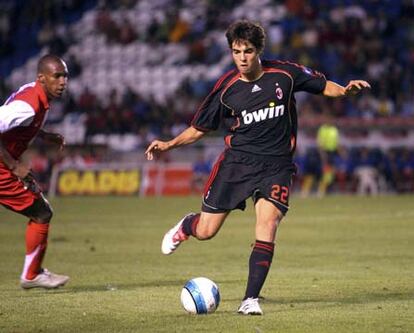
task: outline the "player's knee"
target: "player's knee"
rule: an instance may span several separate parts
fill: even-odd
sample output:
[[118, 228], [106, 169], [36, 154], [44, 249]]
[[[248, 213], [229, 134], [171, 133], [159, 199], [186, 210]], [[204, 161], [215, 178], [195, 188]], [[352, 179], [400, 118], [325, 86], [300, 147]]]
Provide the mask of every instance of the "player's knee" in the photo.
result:
[[275, 222], [276, 226], [278, 226], [282, 220], [284, 216], [281, 212], [275, 217], [275, 218], [273, 222], [274, 224]]
[[258, 222], [262, 227], [270, 230], [277, 229], [283, 217], [283, 214], [281, 214], [270, 218], [259, 220]]
[[49, 223], [51, 220], [53, 216], [53, 209], [48, 205], [49, 206], [45, 206], [43, 209], [39, 210], [34, 218], [37, 223]]

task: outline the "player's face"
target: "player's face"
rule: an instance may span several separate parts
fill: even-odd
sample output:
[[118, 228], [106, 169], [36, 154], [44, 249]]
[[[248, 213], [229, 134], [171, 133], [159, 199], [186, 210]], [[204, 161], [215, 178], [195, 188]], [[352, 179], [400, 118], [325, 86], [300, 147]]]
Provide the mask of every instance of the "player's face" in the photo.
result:
[[67, 86], [68, 72], [66, 64], [62, 61], [58, 62], [52, 62], [48, 64], [47, 68], [44, 73], [39, 73], [38, 78], [44, 88], [47, 95], [49, 99], [52, 99], [61, 97]]
[[254, 80], [259, 76], [261, 72], [261, 68], [259, 54], [257, 50], [251, 42], [247, 41], [235, 41], [232, 45], [232, 54], [234, 62], [241, 75], [242, 78], [248, 80]]

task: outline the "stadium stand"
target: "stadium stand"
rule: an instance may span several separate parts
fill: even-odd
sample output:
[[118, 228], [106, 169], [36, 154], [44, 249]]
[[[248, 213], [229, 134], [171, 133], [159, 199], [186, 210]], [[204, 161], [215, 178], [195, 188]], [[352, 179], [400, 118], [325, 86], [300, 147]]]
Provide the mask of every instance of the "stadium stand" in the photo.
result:
[[[305, 160], [315, 143], [316, 130], [333, 114], [335, 123], [340, 130], [340, 143], [347, 151], [346, 179], [356, 181], [354, 170], [361, 164], [360, 153], [366, 149], [377, 157], [370, 162], [379, 172], [378, 182], [386, 182], [388, 187], [400, 191], [412, 190], [413, 185], [403, 186], [405, 179], [411, 179], [414, 168], [414, 48], [409, 46], [414, 44], [414, 3], [407, 0], [385, 1], [317, 1], [274, 1], [270, 0], [218, 1], [165, 0], [69, 1], [30, 1], [0, 1], [0, 95], [3, 101], [8, 93], [23, 83], [32, 80], [39, 53], [56, 52], [67, 60], [72, 77], [67, 98], [53, 106], [54, 114], [48, 125], [63, 133], [71, 144], [108, 145], [111, 149], [136, 152], [143, 148], [154, 136], [170, 137], [185, 127], [202, 98], [206, 95], [214, 82], [231, 64], [223, 31], [230, 21], [244, 17], [259, 21], [266, 27], [269, 42], [264, 57], [293, 60], [319, 70], [337, 82], [344, 82], [355, 77], [362, 77], [371, 83], [373, 90], [360, 98], [331, 101], [308, 95], [297, 95], [301, 130], [299, 141], [298, 161]], [[338, 157], [337, 170], [344, 170], [342, 158]], [[355, 191], [357, 185], [350, 185], [346, 190]], [[408, 177], [401, 180], [400, 173]], [[188, 153], [178, 157], [188, 158]]]

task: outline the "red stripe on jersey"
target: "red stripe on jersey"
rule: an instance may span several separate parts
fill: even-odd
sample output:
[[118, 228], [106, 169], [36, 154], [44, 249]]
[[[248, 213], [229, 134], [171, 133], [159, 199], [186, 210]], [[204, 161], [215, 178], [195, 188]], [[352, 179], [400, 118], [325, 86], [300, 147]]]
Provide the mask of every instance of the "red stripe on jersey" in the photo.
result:
[[[295, 133], [294, 134], [293, 129], [292, 127], [291, 139], [290, 137], [291, 151], [292, 153], [295, 152], [296, 148], [297, 140]], [[292, 109], [294, 110], [296, 109], [296, 105], [295, 100], [290, 100], [291, 103], [289, 103], [289, 117], [291, 118]], [[291, 121], [292, 123], [292, 120]]]
[[[277, 65], [279, 64], [282, 65], [291, 65], [300, 68], [303, 72], [307, 73], [309, 72], [304, 70], [308, 68], [307, 67], [303, 65], [289, 61], [273, 60], [267, 60], [266, 62]], [[309, 76], [310, 75], [317, 77], [321, 77], [325, 78], [325, 75], [318, 71], [314, 70], [310, 70]]]
[[293, 81], [293, 78], [289, 72], [279, 69], [277, 69], [269, 67], [263, 67], [263, 71], [266, 73], [282, 73], [286, 75]]
[[223, 90], [223, 92], [227, 90], [233, 83], [239, 80], [240, 76], [240, 74], [239, 74], [235, 76], [228, 82]]
[[234, 135], [227, 135], [225, 138], [225, 143], [227, 147], [231, 148], [231, 140], [233, 136]]
[[194, 120], [198, 115], [201, 111], [206, 102], [212, 94], [218, 90], [222, 85], [225, 80], [232, 74], [236, 73], [236, 77], [240, 77], [240, 74], [235, 72], [237, 71], [233, 69], [234, 70], [229, 71], [220, 77], [212, 90], [203, 101], [198, 108], [197, 111], [194, 116], [192, 122], [191, 120], [191, 125], [195, 128], [201, 131], [206, 132], [204, 131], [209, 131], [209, 129], [202, 128], [195, 126], [194, 125]]
[[230, 76], [232, 74], [236, 72], [236, 70], [234, 69], [232, 70], [231, 70], [227, 72], [219, 78], [215, 85], [213, 89], [213, 91], [218, 89], [222, 84], [226, 78]]
[[202, 132], [208, 132], [209, 130], [209, 129], [194, 125], [195, 124], [191, 124], [191, 126], [198, 130]]
[[295, 151], [296, 147], [296, 138], [292, 133], [290, 141], [291, 146], [291, 150], [292, 152]]
[[220, 167], [220, 165], [224, 158], [226, 150], [222, 152], [222, 153], [219, 157], [213, 168], [207, 181], [204, 190], [204, 196], [206, 195], [208, 190], [216, 176]]

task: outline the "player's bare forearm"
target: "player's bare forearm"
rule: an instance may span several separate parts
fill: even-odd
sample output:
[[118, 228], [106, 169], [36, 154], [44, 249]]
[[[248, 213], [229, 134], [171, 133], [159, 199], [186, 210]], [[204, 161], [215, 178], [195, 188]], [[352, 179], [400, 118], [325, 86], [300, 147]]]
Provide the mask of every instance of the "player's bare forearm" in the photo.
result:
[[0, 160], [11, 170], [12, 170], [17, 166], [18, 162], [18, 160], [15, 160], [9, 153], [4, 146], [0, 138]]
[[65, 144], [65, 140], [63, 136], [59, 134], [55, 133], [47, 132], [41, 129], [38, 134], [38, 137], [45, 141], [55, 144], [59, 147], [60, 150], [62, 150]]
[[146, 150], [145, 154], [148, 160], [152, 160], [154, 156], [154, 153], [167, 151], [177, 147], [190, 144], [195, 142], [202, 138], [205, 134], [205, 132], [200, 131], [195, 128], [190, 126], [176, 137], [174, 139], [167, 141], [156, 140], [152, 141]]
[[363, 80], [351, 80], [345, 87], [334, 82], [327, 80], [325, 88], [323, 92], [323, 95], [329, 97], [339, 97], [351, 95], [354, 95], [358, 93], [362, 90], [370, 87], [369, 83]]
[[30, 171], [30, 166], [24, 163], [22, 163], [11, 156], [9, 152], [7, 151], [2, 142], [0, 138], [0, 161], [2, 161], [12, 172], [12, 173], [21, 178], [23, 178], [27, 176], [27, 175]]
[[184, 145], [192, 144], [202, 138], [206, 133], [198, 130], [194, 127], [190, 126], [176, 137], [170, 141], [169, 141], [171, 146], [170, 149]]

